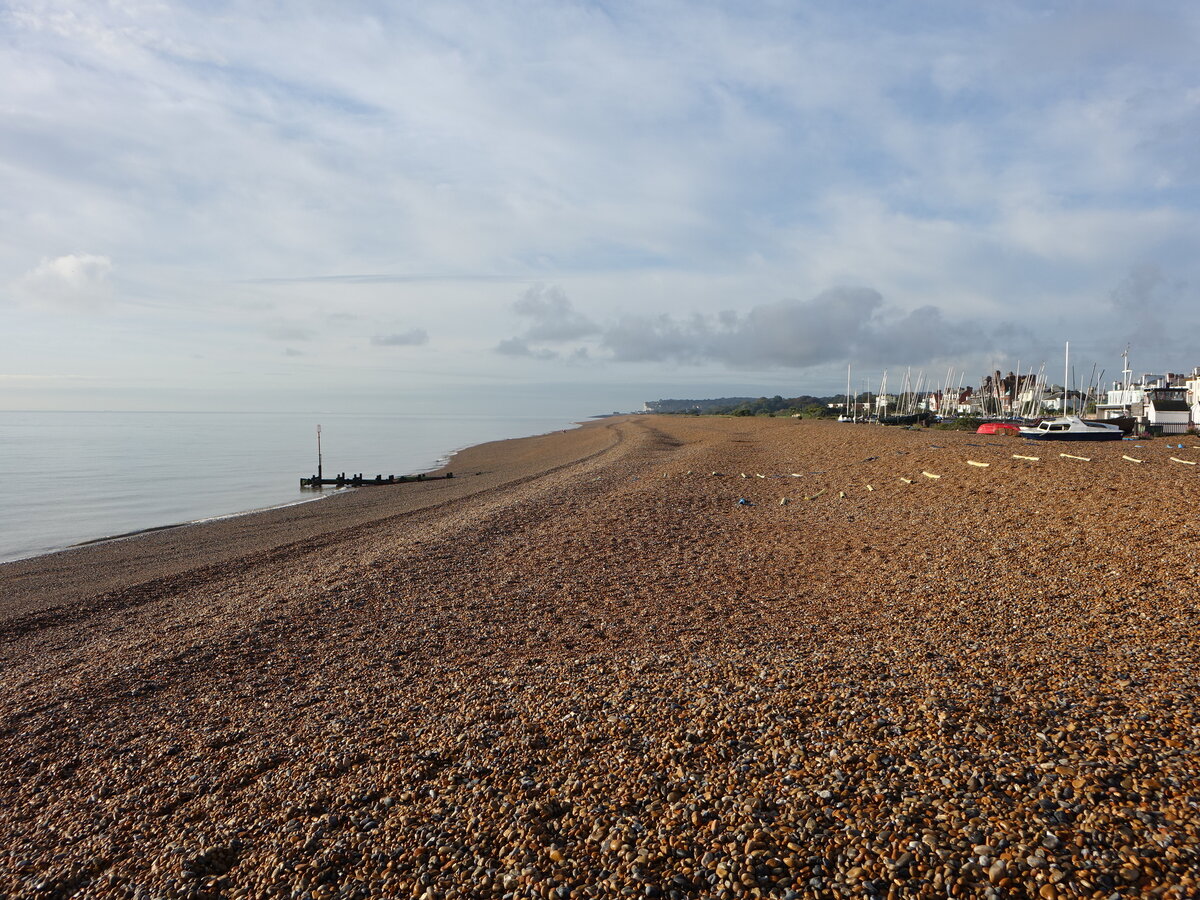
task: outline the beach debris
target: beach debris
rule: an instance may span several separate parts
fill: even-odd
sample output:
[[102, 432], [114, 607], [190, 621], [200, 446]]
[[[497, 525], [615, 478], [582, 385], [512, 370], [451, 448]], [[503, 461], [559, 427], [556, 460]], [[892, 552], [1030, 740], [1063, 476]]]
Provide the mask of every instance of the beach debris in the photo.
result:
[[939, 474], [935, 474], [927, 471], [922, 471], [922, 475], [928, 478], [933, 479], [940, 479], [941, 476]]
[[740, 477], [744, 479], [748, 477], [746, 474], [747, 473], [742, 472], [741, 474], [740, 472]]
[[1059, 455], [1060, 457], [1070, 459], [1082, 461], [1091, 461], [1091, 458], [1073, 455], [1065, 453], [1060, 453]]
[[967, 464], [971, 466], [978, 467], [989, 467], [990, 463], [972, 460], [966, 460]]
[[714, 471], [710, 473], [712, 477], [723, 477], [721, 472], [715, 471]]
[[793, 477], [797, 477], [795, 478], [803, 477], [803, 473], [798, 473], [792, 472], [794, 473], [790, 473], [792, 478]]
[[863, 460], [865, 462], [874, 461], [879, 459], [879, 457], [877, 456], [870, 456]]
[[901, 476], [899, 480], [907, 484], [913, 484], [912, 480], [905, 477]]
[[843, 491], [839, 491], [839, 495], [838, 493], [839, 498], [845, 498], [846, 496], [845, 492]]
[[874, 491], [873, 487], [869, 484], [865, 485], [865, 487], [866, 491]]
[[1185, 460], [1174, 457], [1169, 457], [1170, 461], [1188, 465], [1196, 465], [1196, 462], [1194, 461]]
[[1122, 458], [1125, 460], [1136, 463], [1142, 463], [1146, 460], [1132, 457], [1127, 455], [1123, 455]]
[[786, 497], [782, 497], [780, 501], [779, 505], [783, 506], [788, 504], [790, 500]]
[[1017, 454], [1012, 454], [1012, 458], [1033, 461], [1040, 461], [1040, 457]]
[[745, 498], [739, 498], [736, 504], [743, 506], [752, 506], [753, 504], [751, 501]]
[[813, 495], [804, 497], [807, 500], [812, 500], [818, 498], [826, 492], [826, 489], [823, 488]]
[[761, 479], [765, 479], [766, 477], [767, 476], [757, 473], [756, 472], [756, 477]]

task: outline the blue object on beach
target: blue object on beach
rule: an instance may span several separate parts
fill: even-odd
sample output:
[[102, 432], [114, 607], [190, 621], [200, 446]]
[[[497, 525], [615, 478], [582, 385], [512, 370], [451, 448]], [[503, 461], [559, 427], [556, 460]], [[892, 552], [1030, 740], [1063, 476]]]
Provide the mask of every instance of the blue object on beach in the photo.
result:
[[740, 505], [747, 506], [754, 505], [750, 501], [744, 498], [739, 498], [737, 502], [739, 506]]

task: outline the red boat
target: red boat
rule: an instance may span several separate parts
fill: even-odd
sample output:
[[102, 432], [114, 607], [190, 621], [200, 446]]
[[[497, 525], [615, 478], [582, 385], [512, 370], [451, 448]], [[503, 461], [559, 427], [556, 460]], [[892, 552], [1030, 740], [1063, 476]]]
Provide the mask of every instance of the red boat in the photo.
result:
[[993, 422], [981, 424], [977, 429], [977, 434], [1002, 435], [1017, 435], [1021, 432], [1018, 426], [1006, 423]]

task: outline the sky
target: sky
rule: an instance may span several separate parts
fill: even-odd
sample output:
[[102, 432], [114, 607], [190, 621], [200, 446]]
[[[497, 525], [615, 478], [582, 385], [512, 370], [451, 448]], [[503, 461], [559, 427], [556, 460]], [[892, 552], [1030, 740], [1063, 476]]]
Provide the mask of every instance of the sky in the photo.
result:
[[1135, 372], [1188, 372], [1200, 363], [1200, 6], [1189, 2], [694, 2], [315, 2], [0, 2], [0, 409], [372, 409], [586, 413], [633, 409], [653, 398], [840, 393], [850, 364], [855, 384], [876, 387], [883, 371], [961, 372], [969, 384], [996, 368], [1061, 370], [1065, 341], [1080, 369], [1117, 377], [1126, 345]]

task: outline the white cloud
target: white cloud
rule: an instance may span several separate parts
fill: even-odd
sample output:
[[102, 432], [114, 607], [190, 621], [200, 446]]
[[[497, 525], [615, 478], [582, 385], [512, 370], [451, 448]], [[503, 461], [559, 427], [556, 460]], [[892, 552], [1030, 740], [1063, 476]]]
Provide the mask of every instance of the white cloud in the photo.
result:
[[111, 260], [106, 256], [94, 254], [70, 254], [45, 260], [20, 278], [18, 286], [20, 292], [37, 300], [83, 308], [94, 309], [104, 305], [109, 298], [108, 283], [113, 267]]
[[399, 347], [420, 346], [428, 343], [429, 336], [425, 329], [415, 328], [406, 332], [376, 335], [371, 338], [371, 344], [375, 346], [390, 347]]
[[[598, 378], [611, 377], [598, 341], [617, 321], [649, 320], [650, 337], [661, 341], [726, 308], [739, 316], [848, 283], [876, 290], [900, 319], [933, 306], [951, 323], [966, 320], [1052, 332], [1063, 318], [1093, 328], [1080, 313], [1137, 265], [1149, 260], [1176, 281], [1200, 283], [1192, 241], [1200, 211], [1192, 157], [1200, 132], [1191, 41], [1200, 13], [1185, 5], [1155, 4], [1134, 14], [1112, 2], [1059, 7], [1021, 1], [968, 7], [940, 0], [914, 8], [674, 3], [616, 7], [531, 0], [516, 5], [355, 3], [333, 11], [316, 6], [287, 17], [246, 0], [224, 4], [219, 16], [199, 5], [14, 0], [0, 36], [0, 196], [0, 282], [36, 305], [120, 309], [134, 367], [141, 346], [172, 346], [180, 357], [214, 348], [251, 369], [263, 333], [292, 342], [320, 333], [323, 343], [306, 378], [389, 378], [402, 354], [360, 354], [364, 333], [348, 322], [410, 322], [432, 310], [455, 326], [441, 329], [429, 379], [488, 368], [566, 367], [586, 345]], [[519, 325], [512, 324], [513, 281], [530, 286]], [[63, 257], [61, 248], [90, 248], [94, 253]]]

